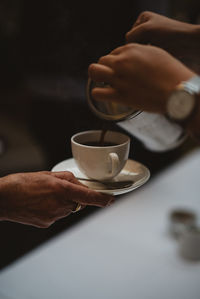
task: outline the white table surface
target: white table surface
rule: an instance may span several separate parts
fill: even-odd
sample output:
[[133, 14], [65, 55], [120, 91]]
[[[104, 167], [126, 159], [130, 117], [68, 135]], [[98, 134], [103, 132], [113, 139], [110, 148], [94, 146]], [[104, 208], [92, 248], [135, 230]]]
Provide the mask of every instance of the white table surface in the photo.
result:
[[129, 299], [200, 299], [200, 262], [190, 262], [180, 257], [177, 248], [177, 242], [171, 238], [168, 232], [168, 215], [173, 208], [184, 207], [194, 210], [200, 217], [200, 150], [194, 152], [175, 164], [140, 188], [118, 199], [111, 207], [101, 210], [43, 245], [5, 269], [0, 274], [0, 298], [17, 299]]

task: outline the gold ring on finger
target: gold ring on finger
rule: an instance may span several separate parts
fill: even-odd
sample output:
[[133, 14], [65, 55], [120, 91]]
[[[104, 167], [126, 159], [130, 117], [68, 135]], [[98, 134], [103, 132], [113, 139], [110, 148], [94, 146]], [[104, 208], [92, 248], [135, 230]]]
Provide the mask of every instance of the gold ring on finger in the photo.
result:
[[79, 203], [77, 203], [77, 205], [75, 209], [71, 211], [73, 212], [71, 213], [75, 213], [81, 210], [82, 208], [81, 204]]

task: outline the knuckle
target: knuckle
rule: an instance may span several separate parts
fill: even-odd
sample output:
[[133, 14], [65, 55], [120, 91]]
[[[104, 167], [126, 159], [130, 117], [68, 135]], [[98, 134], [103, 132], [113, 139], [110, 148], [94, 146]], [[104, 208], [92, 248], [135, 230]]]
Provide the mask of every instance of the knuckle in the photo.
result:
[[130, 60], [128, 53], [134, 51], [136, 47], [134, 44], [126, 44], [123, 49], [123, 53], [120, 55], [119, 55], [115, 58], [114, 65], [116, 71], [120, 69], [122, 68], [120, 67], [122, 67], [128, 63], [129, 63], [129, 58]]
[[88, 70], [89, 74], [93, 74], [95, 72], [96, 68], [94, 64], [91, 64], [88, 68]]
[[107, 55], [100, 57], [98, 61], [99, 64], [104, 64], [105, 62], [106, 60], [107, 62]]
[[65, 183], [61, 180], [60, 180], [56, 182], [51, 182], [49, 186], [49, 196], [54, 199], [56, 199], [60, 201], [63, 197], [63, 195], [64, 197], [67, 191], [68, 193], [68, 183], [69, 182]]
[[75, 178], [74, 174], [72, 172], [68, 171], [67, 174], [69, 178], [69, 180], [74, 180]]
[[149, 14], [150, 12], [147, 10], [143, 10], [145, 11], [141, 12], [140, 16], [145, 16]]
[[146, 18], [147, 18], [152, 15], [152, 12], [151, 12], [147, 10], [143, 11], [141, 14], [140, 12], [139, 18], [143, 20], [142, 21], [144, 20], [145, 22]]
[[125, 45], [124, 44], [124, 49], [127, 51], [135, 49], [136, 45], [133, 43], [129, 43]]
[[55, 191], [59, 190], [60, 186], [61, 185], [59, 181], [55, 180], [51, 180], [49, 183], [49, 188], [52, 192], [52, 190]]

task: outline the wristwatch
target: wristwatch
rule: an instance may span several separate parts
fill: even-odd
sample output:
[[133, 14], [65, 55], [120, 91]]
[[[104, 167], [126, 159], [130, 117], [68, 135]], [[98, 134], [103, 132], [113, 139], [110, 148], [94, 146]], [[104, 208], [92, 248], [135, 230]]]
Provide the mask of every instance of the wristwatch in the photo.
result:
[[167, 117], [176, 122], [181, 123], [185, 123], [192, 115], [195, 110], [197, 102], [196, 97], [197, 94], [200, 94], [200, 76], [195, 76], [190, 79], [190, 80], [180, 83], [173, 92], [172, 92], [167, 101], [166, 107], [166, 111]]

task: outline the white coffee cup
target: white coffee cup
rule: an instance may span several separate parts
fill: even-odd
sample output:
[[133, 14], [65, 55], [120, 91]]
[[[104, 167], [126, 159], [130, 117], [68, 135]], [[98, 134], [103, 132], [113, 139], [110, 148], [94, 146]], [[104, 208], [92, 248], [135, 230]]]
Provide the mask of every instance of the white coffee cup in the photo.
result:
[[[130, 143], [130, 138], [124, 134], [117, 132], [111, 131], [107, 131], [104, 138], [104, 143], [110, 143], [114, 145], [106, 146], [100, 146], [99, 144], [102, 131], [100, 130], [92, 130], [75, 134], [71, 139], [72, 153], [78, 167], [87, 177], [94, 179], [103, 181], [106, 180], [110, 180], [119, 174], [123, 168], [127, 160], [129, 155]], [[92, 144], [97, 143], [97, 146]], [[90, 145], [87, 144], [90, 143]]]

